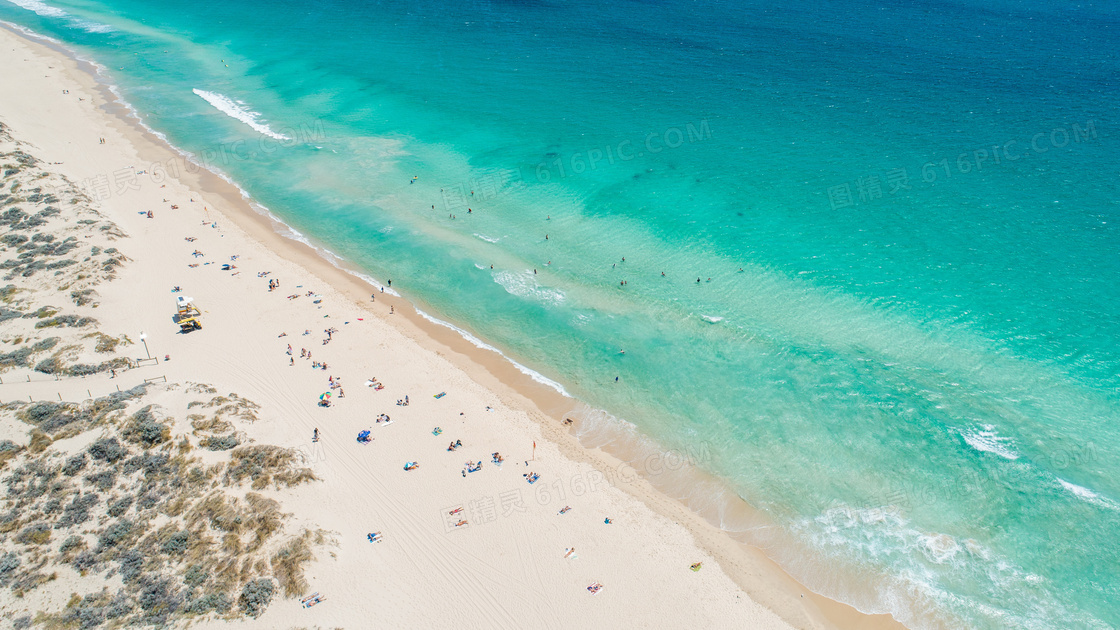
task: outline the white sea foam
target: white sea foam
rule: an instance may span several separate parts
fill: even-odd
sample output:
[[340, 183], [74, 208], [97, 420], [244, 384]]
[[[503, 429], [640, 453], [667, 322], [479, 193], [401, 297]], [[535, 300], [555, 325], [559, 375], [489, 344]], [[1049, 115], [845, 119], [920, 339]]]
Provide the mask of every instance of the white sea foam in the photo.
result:
[[419, 315], [430, 322], [450, 329], [456, 332], [470, 343], [478, 348], [487, 350], [497, 353], [534, 381], [549, 387], [566, 397], [571, 397], [561, 384], [511, 359], [499, 349], [484, 342], [467, 331], [445, 321], [436, 318], [419, 309], [415, 309]]
[[247, 125], [263, 135], [279, 140], [290, 140], [290, 137], [275, 132], [266, 124], [260, 121], [260, 113], [251, 110], [242, 102], [233, 100], [221, 94], [193, 88], [194, 93], [202, 98], [221, 112]]
[[68, 14], [61, 9], [46, 4], [38, 0], [7, 0], [11, 3], [42, 16], [49, 17], [66, 17]]
[[106, 33], [113, 32], [115, 29], [111, 26], [83, 19], [73, 19], [72, 24], [77, 27], [90, 33]]
[[500, 239], [496, 238], [489, 237], [478, 233], [474, 233], [473, 235], [478, 238], [487, 242], [492, 243], [498, 243]]
[[536, 274], [528, 270], [521, 273], [506, 271], [495, 272], [492, 276], [496, 282], [512, 295], [531, 299], [545, 304], [558, 305], [564, 302], [566, 297], [563, 291], [541, 286], [536, 278]]
[[982, 425], [981, 429], [964, 430], [960, 431], [961, 437], [975, 450], [986, 452], [990, 452], [1010, 460], [1017, 460], [1020, 456], [1014, 449], [1010, 438], [999, 436], [992, 425]]
[[702, 319], [709, 323], [715, 324], [721, 322], [725, 318], [717, 316], [701, 315]]
[[1062, 487], [1076, 496], [1099, 507], [1103, 507], [1110, 510], [1120, 512], [1120, 504], [1105, 497], [1089, 489], [1066, 481], [1060, 478], [1056, 478]]
[[45, 4], [39, 0], [8, 0], [10, 3], [45, 17], [64, 18], [69, 22], [70, 26], [84, 30], [91, 33], [106, 33], [114, 30], [111, 26], [72, 16], [60, 8]]

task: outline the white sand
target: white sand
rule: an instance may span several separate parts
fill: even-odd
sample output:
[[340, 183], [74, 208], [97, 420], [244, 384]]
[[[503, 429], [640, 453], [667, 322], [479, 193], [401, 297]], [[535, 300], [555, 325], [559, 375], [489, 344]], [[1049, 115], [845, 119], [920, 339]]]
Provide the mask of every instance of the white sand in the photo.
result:
[[[130, 370], [114, 381], [101, 377], [2, 386], [4, 400], [23, 398], [81, 400], [164, 375], [169, 382], [205, 382], [261, 403], [260, 420], [246, 430], [259, 442], [303, 449], [320, 482], [273, 494], [300, 525], [332, 531], [337, 545], [318, 548], [307, 575], [311, 588], [327, 597], [319, 606], [305, 610], [294, 600], [278, 600], [250, 627], [738, 627], [755, 628], [832, 627], [847, 614], [862, 628], [883, 621], [850, 613], [821, 613], [824, 606], [790, 581], [739, 556], [731, 540], [640, 482], [616, 489], [592, 463], [611, 465], [602, 454], [580, 454], [561, 426], [499, 380], [501, 369], [485, 370], [405, 318], [405, 301], [367, 300], [371, 289], [337, 290], [340, 276], [293, 244], [240, 228], [262, 221], [245, 216], [236, 199], [200, 189], [205, 177], [188, 176], [159, 183], [139, 174], [135, 190], [114, 191], [98, 208], [132, 237], [120, 241], [120, 249], [132, 259], [116, 281], [99, 286], [101, 328], [138, 338], [142, 330], [157, 364]], [[62, 54], [0, 28], [0, 119], [55, 169], [75, 182], [141, 171], [175, 156], [123, 120], [88, 72]], [[182, 336], [172, 321], [176, 284], [202, 308], [204, 329]], [[330, 376], [340, 378], [346, 395], [327, 410], [315, 405]], [[793, 626], [746, 594], [743, 584], [793, 621]], [[454, 529], [449, 511], [459, 506], [469, 526]], [[481, 471], [462, 476], [467, 460], [484, 461]], [[368, 446], [356, 443], [357, 432], [369, 428], [374, 439]], [[381, 392], [362, 385], [372, 375], [386, 384]], [[219, 269], [236, 254], [237, 275]], [[263, 270], [283, 285], [269, 293]], [[371, 545], [365, 534], [380, 530], [385, 541]], [[330, 344], [321, 344], [328, 326], [339, 329]], [[392, 425], [375, 425], [379, 413], [391, 415]], [[500, 468], [489, 461], [496, 450], [506, 457]], [[530, 486], [521, 475], [538, 472], [541, 480]], [[409, 459], [421, 463], [415, 472], [401, 469]], [[311, 369], [311, 360], [329, 363], [327, 371]], [[593, 597], [585, 587], [601, 582], [603, 590]], [[455, 453], [445, 451], [455, 438], [464, 443]], [[324, 439], [312, 445], [312, 430], [318, 427]], [[303, 347], [314, 353], [312, 360], [298, 358]], [[285, 352], [288, 343], [294, 348], [294, 367]], [[143, 344], [136, 343], [132, 356], [144, 356]], [[411, 406], [394, 405], [408, 394]], [[317, 306], [307, 291], [323, 296]], [[185, 409], [167, 410], [181, 419]], [[574, 546], [577, 559], [563, 557]]]

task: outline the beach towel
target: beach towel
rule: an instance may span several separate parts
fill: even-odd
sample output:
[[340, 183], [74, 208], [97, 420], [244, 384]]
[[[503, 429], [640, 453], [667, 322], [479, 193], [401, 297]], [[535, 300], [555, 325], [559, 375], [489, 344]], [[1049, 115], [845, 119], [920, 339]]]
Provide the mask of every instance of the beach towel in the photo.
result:
[[435, 395], [434, 394], [434, 398], [439, 399], [445, 396], [446, 396], [446, 392], [441, 392]]

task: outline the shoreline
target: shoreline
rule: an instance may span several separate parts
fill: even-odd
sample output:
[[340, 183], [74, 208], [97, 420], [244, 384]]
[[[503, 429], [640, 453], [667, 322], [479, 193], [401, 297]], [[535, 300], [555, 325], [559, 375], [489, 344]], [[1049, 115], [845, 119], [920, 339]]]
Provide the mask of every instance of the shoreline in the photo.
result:
[[[554, 444], [561, 454], [577, 463], [589, 464], [605, 474], [630, 466], [606, 450], [587, 448], [559, 421], [581, 403], [565, 396], [519, 370], [508, 356], [478, 347], [453, 329], [428, 321], [419, 311], [432, 312], [419, 302], [385, 293], [376, 303], [393, 305], [395, 314], [374, 313], [367, 298], [373, 288], [358, 276], [360, 271], [334, 265], [314, 247], [278, 233], [275, 220], [257, 211], [236, 185], [217, 174], [201, 168], [196, 173], [180, 172], [175, 178], [189, 189], [201, 193], [204, 204], [266, 249], [331, 286], [353, 306], [391, 326], [426, 351], [446, 359], [509, 406], [523, 412], [536, 423], [542, 438]], [[716, 558], [723, 572], [752, 598], [794, 626], [810, 628], [903, 628], [888, 615], [866, 615], [847, 605], [812, 593], [797, 583], [761, 551], [743, 545], [680, 502], [661, 491], [644, 476], [613, 486], [683, 528], [699, 546]], [[77, 56], [62, 45], [14, 29], [5, 23], [4, 29], [33, 48], [46, 48], [54, 58], [63, 60], [74, 79], [96, 93], [98, 113], [145, 159], [144, 164], [184, 158], [183, 153], [145, 127], [97, 73], [97, 66]]]

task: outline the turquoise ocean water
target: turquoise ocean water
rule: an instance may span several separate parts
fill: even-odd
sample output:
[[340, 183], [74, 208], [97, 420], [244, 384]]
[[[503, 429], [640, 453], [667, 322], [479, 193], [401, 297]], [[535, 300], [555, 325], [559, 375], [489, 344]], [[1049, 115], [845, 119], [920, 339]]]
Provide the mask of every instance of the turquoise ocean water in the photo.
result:
[[152, 128], [228, 177], [295, 230], [503, 351], [586, 403], [585, 440], [620, 441], [634, 428], [666, 449], [681, 449], [731, 490], [718, 495], [710, 483], [681, 488], [676, 495], [711, 515], [742, 499], [758, 514], [722, 523], [740, 539], [761, 545], [806, 585], [871, 612], [890, 612], [913, 628], [1108, 628], [1120, 626], [1120, 236], [1118, 99], [1120, 8], [1104, 3], [950, 0], [699, 3], [673, 0], [610, 3], [529, 1], [407, 2], [209, 0], [165, 6], [133, 0], [0, 1], [0, 18], [56, 39], [104, 66], [107, 78]]

